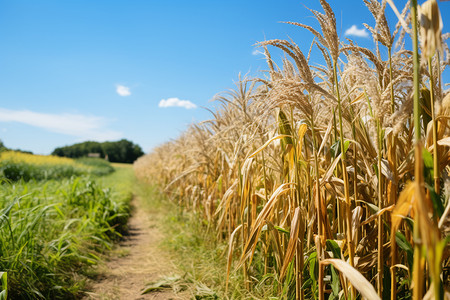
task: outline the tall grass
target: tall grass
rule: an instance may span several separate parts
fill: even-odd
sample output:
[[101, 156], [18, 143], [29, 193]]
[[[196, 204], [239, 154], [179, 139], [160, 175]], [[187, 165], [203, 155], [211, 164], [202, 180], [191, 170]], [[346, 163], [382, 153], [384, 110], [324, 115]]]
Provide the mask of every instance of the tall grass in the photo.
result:
[[10, 299], [72, 299], [82, 295], [85, 275], [90, 265], [96, 264], [99, 259], [99, 254], [110, 248], [114, 240], [127, 230], [128, 209], [131, 193], [122, 193], [105, 185], [101, 185], [89, 177], [71, 177], [70, 179], [18, 181], [1, 181], [0, 186], [0, 200], [2, 209], [0, 211], [0, 270], [7, 275], [7, 292]]
[[[243, 272], [243, 286], [250, 290], [273, 289], [274, 296], [299, 299], [328, 299], [364, 297], [370, 299], [403, 299], [429, 297], [440, 298], [442, 290], [450, 292], [448, 247], [446, 243], [449, 230], [449, 180], [450, 162], [448, 117], [450, 110], [450, 95], [440, 75], [449, 64], [449, 47], [443, 42], [441, 55], [431, 55], [428, 72], [425, 62], [419, 63], [420, 49], [417, 43], [418, 18], [415, 3], [409, 3], [398, 13], [399, 23], [390, 28], [385, 14], [387, 1], [367, 0], [363, 1], [374, 17], [374, 27], [367, 26], [373, 37], [374, 50], [362, 47], [350, 40], [340, 40], [337, 33], [335, 16], [328, 2], [320, 0], [323, 12], [311, 10], [319, 24], [319, 28], [295, 22], [289, 24], [311, 32], [315, 36], [308, 54], [292, 40], [275, 39], [257, 43], [264, 49], [269, 69], [263, 78], [241, 79], [236, 88], [217, 97], [219, 105], [211, 120], [190, 126], [178, 139], [162, 145], [137, 161], [134, 166], [136, 174], [141, 180], [159, 184], [180, 208], [197, 212], [207, 229], [216, 231], [217, 239], [229, 241], [227, 274]], [[278, 65], [269, 50], [280, 49], [286, 57]], [[311, 51], [317, 51], [323, 58], [322, 64], [310, 63]], [[409, 34], [417, 48], [406, 49]]]

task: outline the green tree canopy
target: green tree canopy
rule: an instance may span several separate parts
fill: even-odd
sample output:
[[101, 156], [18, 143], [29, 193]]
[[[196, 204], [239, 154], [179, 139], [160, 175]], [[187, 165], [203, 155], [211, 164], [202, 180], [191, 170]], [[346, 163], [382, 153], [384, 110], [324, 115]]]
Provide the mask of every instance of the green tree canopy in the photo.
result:
[[125, 139], [113, 142], [107, 142], [99, 143], [101, 142], [88, 141], [67, 146], [56, 148], [52, 153], [52, 155], [74, 158], [87, 156], [91, 153], [99, 153], [101, 158], [107, 157], [109, 161], [113, 162], [130, 163], [134, 162], [136, 159], [144, 154], [140, 146]]

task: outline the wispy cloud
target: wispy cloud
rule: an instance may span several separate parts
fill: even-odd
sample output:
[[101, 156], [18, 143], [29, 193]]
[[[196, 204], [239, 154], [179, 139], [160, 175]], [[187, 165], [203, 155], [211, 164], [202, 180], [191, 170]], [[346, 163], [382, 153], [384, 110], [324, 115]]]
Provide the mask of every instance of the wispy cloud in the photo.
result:
[[121, 96], [129, 96], [131, 95], [130, 88], [122, 85], [117, 85], [116, 88], [116, 92]]
[[356, 25], [353, 25], [345, 31], [345, 35], [348, 36], [364, 37], [368, 37], [369, 35], [368, 31], [364, 28], [360, 29], [358, 29]]
[[263, 52], [257, 49], [255, 49], [252, 51], [252, 55], [258, 56], [256, 55], [265, 54]]
[[197, 107], [198, 106], [188, 100], [181, 100], [178, 98], [170, 98], [166, 99], [162, 99], [159, 103], [159, 107], [165, 108], [168, 107], [183, 107], [187, 109], [192, 109]]
[[78, 137], [82, 139], [96, 140], [101, 141], [118, 139], [122, 137], [122, 133], [117, 131], [110, 130], [106, 128], [108, 121], [103, 117], [80, 115], [82, 114], [52, 114], [29, 111], [30, 110], [13, 110], [0, 108], [0, 122], [16, 122], [25, 124], [44, 129], [53, 132]]

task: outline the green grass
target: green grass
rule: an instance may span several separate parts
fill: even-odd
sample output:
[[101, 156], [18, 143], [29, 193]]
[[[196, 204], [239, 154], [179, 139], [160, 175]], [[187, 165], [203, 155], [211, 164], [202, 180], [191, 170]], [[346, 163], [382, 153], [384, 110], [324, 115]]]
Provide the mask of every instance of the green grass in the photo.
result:
[[132, 168], [128, 167], [130, 165], [123, 164], [119, 165], [115, 164], [112, 164], [115, 170], [116, 171], [106, 176], [96, 178], [96, 180], [99, 184], [113, 189], [113, 195], [117, 200], [122, 199], [126, 199], [126, 202], [129, 203], [133, 194], [136, 183], [134, 173]]
[[183, 273], [185, 280], [191, 283], [191, 290], [197, 299], [268, 299], [273, 286], [262, 283], [252, 294], [244, 288], [242, 272], [234, 272], [230, 275], [229, 292], [225, 293], [226, 258], [228, 247], [226, 240], [218, 241], [214, 228], [209, 228], [205, 222], [199, 222], [200, 217], [179, 207], [176, 203], [169, 201], [165, 195], [159, 191], [157, 187], [142, 183], [137, 183], [137, 194], [143, 199], [143, 203], [147, 209], [163, 226], [164, 239], [161, 246], [170, 253], [176, 265]]
[[31, 162], [26, 160], [16, 159], [12, 154], [12, 157], [0, 158], [0, 178], [6, 179], [12, 181], [48, 180], [65, 178], [69, 178], [73, 176], [81, 176], [85, 175], [102, 176], [112, 173], [115, 169], [110, 163], [104, 160], [96, 158], [82, 158], [74, 160], [68, 159], [61, 159], [61, 162], [55, 162], [53, 158], [46, 161], [46, 157], [29, 155], [27, 158], [34, 159], [36, 160]]
[[72, 176], [79, 176], [89, 174], [89, 169], [70, 165], [59, 165], [55, 166], [45, 165], [31, 165], [24, 162], [2, 161], [0, 164], [0, 177], [13, 181], [17, 181], [22, 180], [26, 181], [35, 180], [46, 180], [62, 178], [68, 178]]
[[68, 179], [54, 180], [2, 182], [0, 186], [0, 255], [0, 271], [8, 273], [8, 293], [11, 299], [70, 299], [82, 295], [85, 273], [89, 271], [89, 266], [97, 263], [100, 254], [108, 250], [127, 228], [133, 176], [129, 170], [120, 167], [116, 172], [104, 177], [82, 176]]
[[82, 157], [84, 158], [79, 158], [75, 161], [84, 165], [92, 167], [91, 171], [89, 172], [93, 175], [100, 176], [106, 175], [111, 173], [115, 170], [113, 166], [107, 161], [103, 159], [98, 158]]

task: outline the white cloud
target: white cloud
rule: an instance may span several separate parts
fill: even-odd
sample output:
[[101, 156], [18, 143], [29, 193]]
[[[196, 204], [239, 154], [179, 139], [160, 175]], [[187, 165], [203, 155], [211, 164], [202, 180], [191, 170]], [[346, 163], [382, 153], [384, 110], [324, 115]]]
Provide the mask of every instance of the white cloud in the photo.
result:
[[365, 28], [361, 29], [358, 29], [356, 25], [353, 25], [345, 31], [345, 35], [348, 36], [364, 37], [368, 37], [369, 35], [369, 34]]
[[117, 85], [116, 88], [116, 92], [121, 96], [129, 96], [131, 95], [130, 88], [122, 85]]
[[190, 109], [198, 107], [195, 104], [188, 100], [181, 100], [178, 98], [169, 98], [167, 99], [162, 99], [159, 103], [159, 107], [164, 107], [162, 108], [171, 107], [183, 107], [187, 109]]
[[51, 114], [35, 112], [27, 110], [12, 110], [0, 108], [0, 122], [17, 122], [41, 128], [49, 131], [77, 137], [85, 139], [101, 141], [118, 139], [122, 137], [122, 133], [105, 128], [107, 121], [104, 117], [88, 116], [77, 114]]

